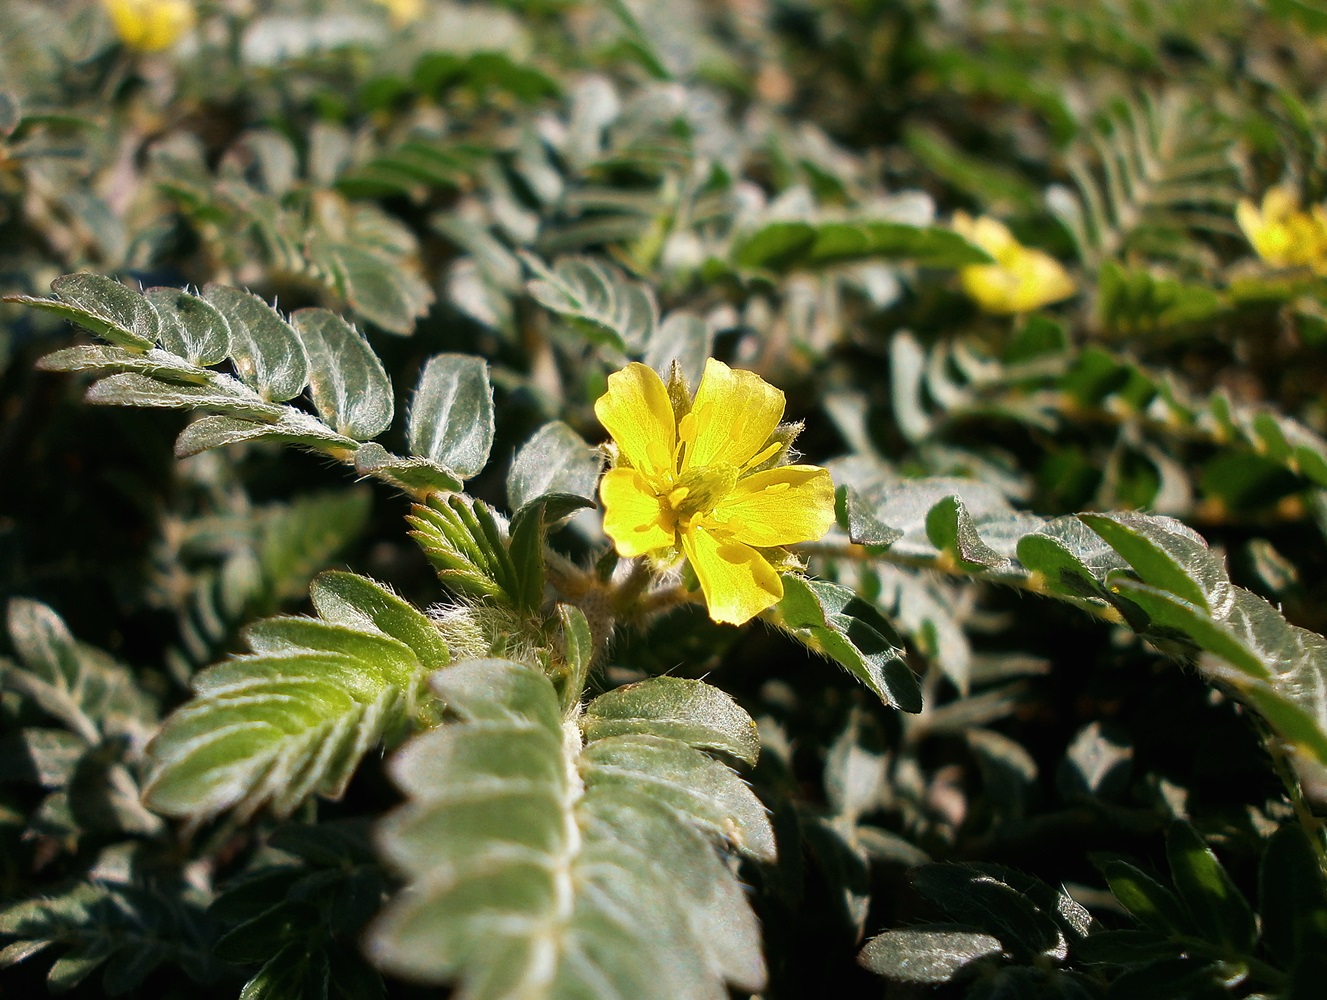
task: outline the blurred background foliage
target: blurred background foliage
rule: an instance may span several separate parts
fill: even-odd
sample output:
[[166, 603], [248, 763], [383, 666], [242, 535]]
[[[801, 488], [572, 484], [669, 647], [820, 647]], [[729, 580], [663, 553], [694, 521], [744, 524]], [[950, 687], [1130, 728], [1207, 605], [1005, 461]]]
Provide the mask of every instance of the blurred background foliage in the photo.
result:
[[[1044, 597], [972, 549], [956, 561], [922, 520], [949, 492], [962, 496], [986, 543], [1015, 524], [1082, 511], [1141, 511], [1175, 517], [1204, 536], [1237, 584], [1272, 602], [1294, 626], [1327, 632], [1327, 220], [1327, 6], [1315, 0], [819, 0], [199, 1], [165, 45], [118, 35], [108, 4], [0, 1], [0, 290], [42, 296], [57, 275], [86, 269], [144, 286], [237, 285], [288, 311], [322, 305], [357, 323], [402, 394], [432, 354], [462, 351], [487, 358], [497, 400], [493, 460], [467, 489], [502, 509], [511, 455], [551, 419], [601, 442], [591, 404], [628, 357], [680, 356], [693, 375], [710, 353], [784, 388], [805, 461], [825, 464], [888, 525], [909, 480], [946, 477], [911, 508], [915, 530], [892, 546], [807, 545], [811, 569], [870, 600], [901, 634], [925, 699], [920, 714], [900, 714], [772, 629], [719, 627], [688, 606], [614, 642], [599, 687], [658, 674], [710, 678], [758, 720], [764, 751], [751, 777], [779, 836], [780, 862], [744, 865], [771, 972], [765, 996], [1316, 996], [1327, 930], [1319, 788], [1305, 786], [1256, 715], [1181, 661], [1195, 652]], [[138, 804], [143, 745], [199, 668], [237, 649], [242, 626], [266, 614], [306, 610], [309, 581], [324, 568], [353, 567], [426, 608], [442, 599], [436, 576], [402, 529], [407, 502], [375, 483], [357, 485], [321, 458], [259, 442], [174, 460], [170, 447], [186, 416], [84, 405], [84, 378], [36, 371], [37, 358], [71, 342], [69, 324], [45, 312], [0, 305], [0, 572], [11, 619], [0, 763], [0, 956], [15, 997], [59, 989], [152, 996], [413, 997], [423, 989], [377, 974], [353, 946], [389, 885], [366, 828], [398, 798], [371, 754], [339, 801], [307, 804], [292, 822], [263, 817], [178, 829]], [[583, 514], [554, 543], [578, 559], [603, 540]], [[57, 664], [58, 700], [22, 679]]]

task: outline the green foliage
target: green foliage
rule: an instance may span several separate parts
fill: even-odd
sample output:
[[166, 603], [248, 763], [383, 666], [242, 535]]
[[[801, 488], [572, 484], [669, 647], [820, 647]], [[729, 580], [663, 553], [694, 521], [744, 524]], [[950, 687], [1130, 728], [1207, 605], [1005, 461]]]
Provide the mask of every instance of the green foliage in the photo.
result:
[[266, 806], [277, 816], [287, 816], [311, 794], [339, 797], [363, 757], [383, 740], [397, 738], [417, 709], [418, 688], [425, 673], [448, 662], [447, 651], [422, 613], [370, 580], [331, 573], [315, 582], [312, 594], [319, 618], [275, 617], [252, 625], [244, 635], [253, 652], [207, 668], [192, 679], [196, 698], [168, 717], [148, 748], [151, 768], [144, 795], [151, 808], [168, 815], [208, 818], [230, 809], [243, 818]]
[[[11, 649], [0, 663], [0, 954], [8, 992], [352, 1000], [446, 989], [483, 997], [924, 996], [1298, 998], [1321, 993], [1327, 932], [1327, 646], [1327, 339], [1322, 4], [988, 0], [970, 3], [422, 3], [332, 0], [196, 5], [188, 37], [147, 52], [120, 38], [104, 4], [0, 4], [0, 564]], [[839, 521], [822, 539], [766, 551], [772, 607], [743, 629], [711, 621], [696, 571], [676, 550], [625, 558], [605, 534], [599, 480], [611, 456], [593, 408], [612, 373], [637, 360], [660, 373], [678, 417], [712, 356], [784, 393], [776, 458], [830, 469]], [[979, 285], [1021, 295], [1051, 272], [1076, 294], [1014, 316], [981, 313]], [[1286, 238], [1252, 220], [1274, 184], [1300, 202]], [[958, 213], [998, 219], [1022, 248], [974, 241]], [[705, 415], [735, 433], [745, 413]]]
[[270, 838], [266, 852], [211, 903], [207, 916], [226, 928], [215, 943], [215, 956], [226, 963], [258, 968], [239, 993], [244, 997], [330, 997], [367, 998], [384, 995], [383, 981], [351, 943], [380, 905], [387, 885], [362, 824], [324, 823], [316, 826], [291, 824], [279, 827]]
[[385, 854], [407, 877], [407, 890], [389, 906], [372, 934], [371, 953], [389, 968], [431, 981], [459, 979], [473, 996], [585, 994], [652, 997], [715, 994], [726, 980], [743, 989], [759, 989], [765, 979], [755, 920], [733, 875], [711, 846], [719, 838], [754, 858], [772, 858], [774, 838], [761, 804], [733, 772], [697, 749], [718, 743], [751, 754], [751, 720], [721, 693], [698, 684], [682, 699], [671, 688], [660, 698], [646, 681], [630, 697], [607, 695], [587, 707], [586, 716], [620, 724], [592, 723], [583, 735], [577, 719], [563, 719], [555, 689], [544, 676], [519, 663], [473, 660], [434, 676], [434, 689], [460, 719], [416, 740], [396, 760], [392, 772], [410, 802], [385, 822]]

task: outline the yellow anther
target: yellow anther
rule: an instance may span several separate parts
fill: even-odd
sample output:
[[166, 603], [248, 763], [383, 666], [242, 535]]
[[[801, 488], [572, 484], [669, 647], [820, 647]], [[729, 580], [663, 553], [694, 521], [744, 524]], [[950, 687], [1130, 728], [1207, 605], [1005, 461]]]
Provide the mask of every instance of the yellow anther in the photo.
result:
[[675, 509], [679, 507], [691, 492], [690, 488], [685, 486], [679, 486], [668, 493], [666, 499], [668, 504]]
[[769, 444], [750, 459], [743, 464], [743, 469], [748, 469], [757, 467], [762, 464], [774, 455], [783, 447], [782, 443], [776, 441]]

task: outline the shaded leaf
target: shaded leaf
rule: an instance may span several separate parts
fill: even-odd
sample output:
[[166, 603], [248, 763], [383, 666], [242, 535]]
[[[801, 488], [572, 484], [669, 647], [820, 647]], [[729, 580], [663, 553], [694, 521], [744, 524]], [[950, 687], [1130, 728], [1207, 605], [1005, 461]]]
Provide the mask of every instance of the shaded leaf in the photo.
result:
[[774, 622], [812, 649], [832, 658], [869, 687], [886, 705], [910, 712], [918, 712], [922, 709], [921, 693], [914, 676], [905, 661], [902, 643], [893, 629], [873, 606], [846, 589], [835, 584], [784, 574], [784, 599], [772, 613]]

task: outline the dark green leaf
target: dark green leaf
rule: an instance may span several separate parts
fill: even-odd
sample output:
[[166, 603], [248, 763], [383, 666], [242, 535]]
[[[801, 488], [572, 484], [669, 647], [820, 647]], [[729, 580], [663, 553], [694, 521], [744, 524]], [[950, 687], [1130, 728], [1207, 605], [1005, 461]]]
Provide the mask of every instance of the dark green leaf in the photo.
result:
[[1304, 956], [1327, 954], [1327, 881], [1322, 873], [1321, 861], [1302, 829], [1294, 822], [1281, 827], [1269, 840], [1263, 855], [1260, 874], [1260, 906], [1262, 941], [1281, 967], [1290, 968]]
[[1068, 939], [1053, 908], [1048, 912], [1019, 887], [1010, 884], [998, 869], [990, 866], [947, 863], [925, 865], [913, 870], [909, 876], [917, 892], [944, 912], [948, 918], [998, 937], [1006, 949], [1025, 960], [1042, 953], [1062, 960], [1067, 955]]
[[810, 648], [832, 658], [869, 687], [886, 705], [910, 712], [919, 712], [922, 707], [920, 687], [905, 660], [902, 642], [889, 624], [872, 605], [838, 585], [785, 573], [783, 577], [785, 595], [773, 614], [773, 620]]
[[1145, 927], [1163, 935], [1183, 935], [1194, 932], [1192, 920], [1174, 894], [1133, 865], [1119, 859], [1110, 859], [1102, 862], [1099, 867], [1116, 899]]
[[992, 259], [986, 252], [952, 230], [878, 220], [810, 223], [797, 221], [772, 221], [746, 237], [733, 249], [733, 260], [739, 267], [764, 268], [780, 271], [796, 267], [823, 267], [851, 261], [874, 259], [911, 262], [930, 267], [953, 268], [971, 264], [989, 264]]
[[1175, 821], [1168, 830], [1166, 844], [1172, 876], [1181, 899], [1192, 916], [1197, 927], [1208, 940], [1221, 944], [1233, 954], [1250, 954], [1252, 950], [1257, 933], [1252, 910], [1224, 868], [1194, 829], [1187, 822]]
[[1184, 944], [1145, 930], [1114, 930], [1097, 932], [1073, 944], [1071, 948], [1071, 956], [1076, 962], [1125, 966], [1148, 964], [1161, 959], [1180, 957], [1184, 949]]
[[515, 591], [512, 595], [518, 607], [528, 611], [536, 611], [543, 602], [545, 578], [545, 560], [544, 545], [549, 524], [558, 522], [578, 510], [593, 506], [593, 502], [581, 496], [562, 493], [545, 493], [519, 509], [511, 520], [509, 550], [514, 572], [513, 584]]

